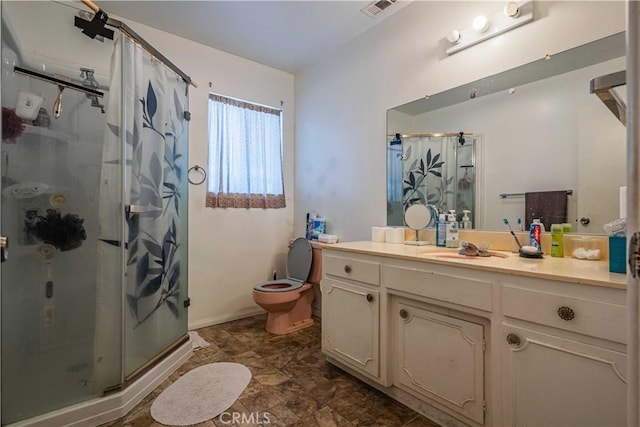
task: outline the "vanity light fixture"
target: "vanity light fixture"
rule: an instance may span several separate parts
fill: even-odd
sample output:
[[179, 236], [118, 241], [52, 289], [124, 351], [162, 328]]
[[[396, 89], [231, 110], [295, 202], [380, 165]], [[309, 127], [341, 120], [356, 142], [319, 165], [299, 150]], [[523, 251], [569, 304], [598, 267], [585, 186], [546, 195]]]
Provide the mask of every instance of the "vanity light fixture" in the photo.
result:
[[453, 29], [446, 37], [446, 54], [450, 55], [511, 30], [534, 20], [534, 0], [530, 0], [521, 3], [513, 1], [508, 1], [503, 8], [503, 10], [488, 16], [481, 15], [475, 17], [471, 26], [461, 29]]

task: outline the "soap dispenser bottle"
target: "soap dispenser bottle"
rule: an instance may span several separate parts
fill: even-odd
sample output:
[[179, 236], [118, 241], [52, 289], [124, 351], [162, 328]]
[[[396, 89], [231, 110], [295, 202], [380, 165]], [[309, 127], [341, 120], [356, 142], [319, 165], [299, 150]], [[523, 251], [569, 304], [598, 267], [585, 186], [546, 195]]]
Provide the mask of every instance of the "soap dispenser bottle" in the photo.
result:
[[449, 210], [448, 221], [446, 225], [446, 247], [451, 248], [456, 248], [459, 246], [458, 231], [458, 224], [456, 220], [456, 214], [455, 210]]
[[469, 217], [468, 214], [472, 212], [469, 210], [463, 210], [463, 214], [461, 226], [462, 229], [472, 229], [472, 222]]
[[441, 247], [446, 247], [446, 238], [447, 232], [446, 227], [447, 229], [446, 214], [440, 214], [436, 230], [436, 246]]

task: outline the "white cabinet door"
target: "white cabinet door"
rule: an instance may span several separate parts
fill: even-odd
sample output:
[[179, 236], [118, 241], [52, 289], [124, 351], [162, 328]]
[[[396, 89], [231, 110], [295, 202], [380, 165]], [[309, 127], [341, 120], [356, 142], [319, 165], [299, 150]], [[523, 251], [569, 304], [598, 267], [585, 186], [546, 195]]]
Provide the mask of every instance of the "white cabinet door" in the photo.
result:
[[324, 278], [321, 285], [322, 293], [322, 348], [324, 352], [359, 370], [375, 378], [379, 378], [379, 292], [360, 286], [333, 279]]
[[505, 425], [520, 426], [623, 426], [626, 422], [626, 355], [615, 351], [525, 329], [505, 325], [503, 351], [503, 382]]
[[483, 325], [436, 313], [404, 303], [393, 304], [394, 312], [392, 318], [395, 341], [394, 384], [409, 389], [434, 400], [479, 423], [484, 424], [484, 374]]

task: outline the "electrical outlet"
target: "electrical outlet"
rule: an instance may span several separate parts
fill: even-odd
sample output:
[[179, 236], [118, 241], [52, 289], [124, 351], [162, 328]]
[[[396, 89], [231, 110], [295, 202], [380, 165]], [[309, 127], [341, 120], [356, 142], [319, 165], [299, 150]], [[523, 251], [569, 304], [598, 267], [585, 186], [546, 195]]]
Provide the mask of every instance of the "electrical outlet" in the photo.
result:
[[50, 327], [53, 325], [54, 321], [54, 307], [50, 306], [48, 306], [44, 308], [44, 326], [46, 327]]

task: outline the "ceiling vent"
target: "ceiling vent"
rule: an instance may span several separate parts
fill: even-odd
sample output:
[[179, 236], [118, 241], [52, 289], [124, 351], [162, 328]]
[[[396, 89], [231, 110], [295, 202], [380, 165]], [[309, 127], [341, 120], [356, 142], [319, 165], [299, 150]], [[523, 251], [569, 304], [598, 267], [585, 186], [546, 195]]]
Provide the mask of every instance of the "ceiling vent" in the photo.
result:
[[372, 18], [396, 2], [396, 0], [379, 0], [371, 3], [362, 9], [361, 10], [364, 14]]

